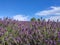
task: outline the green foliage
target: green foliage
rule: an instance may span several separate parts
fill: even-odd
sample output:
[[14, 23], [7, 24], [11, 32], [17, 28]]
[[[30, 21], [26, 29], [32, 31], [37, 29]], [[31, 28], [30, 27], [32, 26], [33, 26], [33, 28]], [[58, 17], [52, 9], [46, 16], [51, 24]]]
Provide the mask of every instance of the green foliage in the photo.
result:
[[31, 18], [31, 21], [36, 21], [36, 18], [32, 17], [34, 18]]
[[37, 20], [40, 21], [39, 17]]

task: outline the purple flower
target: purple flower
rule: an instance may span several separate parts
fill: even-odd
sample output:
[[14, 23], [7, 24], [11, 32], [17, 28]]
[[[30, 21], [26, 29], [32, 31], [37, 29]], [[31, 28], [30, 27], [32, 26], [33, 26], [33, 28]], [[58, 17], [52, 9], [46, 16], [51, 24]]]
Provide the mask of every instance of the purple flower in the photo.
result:
[[58, 37], [60, 40], [60, 30], [58, 33]]

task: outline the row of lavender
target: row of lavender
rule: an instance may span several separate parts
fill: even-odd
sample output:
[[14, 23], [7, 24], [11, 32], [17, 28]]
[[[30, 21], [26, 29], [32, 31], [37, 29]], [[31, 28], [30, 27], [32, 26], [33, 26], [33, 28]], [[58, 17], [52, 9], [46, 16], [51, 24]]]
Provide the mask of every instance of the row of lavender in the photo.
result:
[[50, 21], [46, 21], [48, 22], [41, 20], [43, 21], [17, 21], [10, 19], [5, 19], [1, 20], [0, 18], [0, 45], [60, 45], [60, 22], [56, 22], [52, 21], [54, 22]]

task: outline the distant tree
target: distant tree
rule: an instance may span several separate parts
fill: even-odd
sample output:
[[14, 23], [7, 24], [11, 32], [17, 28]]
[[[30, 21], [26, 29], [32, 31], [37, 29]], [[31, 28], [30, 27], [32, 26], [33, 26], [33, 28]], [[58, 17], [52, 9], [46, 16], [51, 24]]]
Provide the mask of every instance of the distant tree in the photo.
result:
[[39, 17], [37, 20], [40, 21]]
[[31, 21], [36, 21], [36, 18], [32, 17], [34, 18], [31, 18]]

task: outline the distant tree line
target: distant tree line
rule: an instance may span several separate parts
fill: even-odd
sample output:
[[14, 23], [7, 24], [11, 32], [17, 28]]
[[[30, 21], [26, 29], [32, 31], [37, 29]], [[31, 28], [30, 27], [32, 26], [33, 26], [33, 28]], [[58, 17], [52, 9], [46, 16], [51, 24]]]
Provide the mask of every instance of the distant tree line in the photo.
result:
[[42, 19], [42, 17], [37, 19], [34, 17], [30, 19], [32, 20], [30, 21], [41, 21], [46, 19]]

